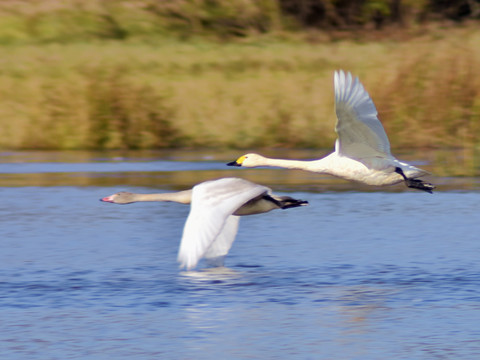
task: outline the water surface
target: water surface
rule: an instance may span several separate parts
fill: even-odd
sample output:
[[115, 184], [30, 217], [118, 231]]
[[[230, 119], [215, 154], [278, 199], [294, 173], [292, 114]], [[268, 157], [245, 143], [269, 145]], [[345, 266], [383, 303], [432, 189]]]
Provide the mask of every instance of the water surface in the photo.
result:
[[[2, 250], [0, 254], [0, 355], [2, 359], [221, 359], [472, 359], [480, 357], [480, 277], [478, 229], [478, 206], [480, 199], [476, 176], [431, 177], [440, 187], [434, 195], [409, 190], [401, 186], [373, 189], [309, 173], [271, 169], [240, 170], [223, 167], [230, 156], [170, 152], [162, 158], [150, 154], [113, 156], [46, 153], [7, 154], [0, 180], [0, 214]], [[122, 206], [98, 202], [99, 198], [123, 189], [139, 192], [172, 191], [205, 179], [224, 176], [240, 176], [271, 185], [277, 192], [310, 201], [310, 206], [242, 218], [237, 239], [222, 270], [207, 270], [202, 263], [195, 272], [179, 271], [176, 256], [188, 206], [169, 203], [140, 203]]]

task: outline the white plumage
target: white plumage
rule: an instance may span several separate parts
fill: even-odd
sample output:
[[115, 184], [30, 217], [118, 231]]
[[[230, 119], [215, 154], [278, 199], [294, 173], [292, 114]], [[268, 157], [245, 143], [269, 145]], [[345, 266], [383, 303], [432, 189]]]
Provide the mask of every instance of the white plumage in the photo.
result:
[[222, 266], [224, 258], [228, 253], [236, 237], [240, 216], [258, 214], [277, 209], [284, 209], [306, 205], [309, 203], [286, 196], [275, 196], [269, 188], [240, 178], [223, 178], [208, 181], [195, 185], [192, 189], [173, 193], [143, 194], [138, 194], [126, 192], [121, 192], [101, 199], [102, 201], [120, 204], [127, 204], [135, 202], [154, 201], [168, 201], [191, 204], [190, 212], [185, 224], [178, 254], [178, 260], [181, 265], [189, 270], [195, 267], [200, 259], [205, 258], [211, 265]]
[[377, 111], [373, 102], [368, 93], [358, 79], [341, 70], [335, 72], [334, 76], [336, 124], [335, 130], [338, 134], [334, 152], [321, 159], [308, 161], [280, 159], [273, 159], [252, 153], [246, 154], [226, 165], [247, 167], [270, 166], [305, 170], [320, 173], [324, 173], [350, 180], [376, 186], [397, 184], [404, 180], [408, 187], [426, 191], [431, 193], [435, 186], [416, 179], [429, 173], [426, 171], [397, 160], [390, 152], [390, 143], [383, 127], [377, 116]]
[[192, 192], [191, 209], [185, 225], [178, 255], [178, 260], [182, 267], [189, 269], [194, 268], [199, 260], [203, 257], [212, 261], [224, 257], [230, 250], [238, 230], [239, 217], [234, 215], [235, 211], [249, 201], [262, 195], [271, 192], [269, 188], [236, 178], [224, 178], [217, 180], [203, 182], [193, 187]]

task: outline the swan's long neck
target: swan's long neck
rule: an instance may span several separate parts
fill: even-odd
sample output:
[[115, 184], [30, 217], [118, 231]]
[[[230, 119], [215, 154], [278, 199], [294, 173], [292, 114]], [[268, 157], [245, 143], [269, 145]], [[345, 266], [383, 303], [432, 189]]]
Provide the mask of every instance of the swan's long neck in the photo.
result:
[[264, 166], [280, 167], [282, 168], [302, 170], [312, 171], [321, 173], [324, 172], [328, 172], [328, 165], [329, 161], [328, 157], [317, 160], [294, 160], [280, 159], [264, 158]]
[[133, 194], [132, 199], [135, 202], [150, 202], [148, 201], [157, 202], [175, 202], [185, 204], [191, 204], [192, 190], [186, 190], [184, 191], [168, 193], [143, 194]]

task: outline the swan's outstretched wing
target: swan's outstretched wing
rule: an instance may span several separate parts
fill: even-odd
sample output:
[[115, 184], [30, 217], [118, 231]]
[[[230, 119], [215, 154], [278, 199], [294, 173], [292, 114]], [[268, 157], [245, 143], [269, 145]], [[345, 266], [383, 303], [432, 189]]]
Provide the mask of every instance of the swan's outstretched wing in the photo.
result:
[[225, 257], [228, 253], [234, 242], [238, 229], [240, 217], [233, 215], [229, 215], [226, 220], [222, 230], [213, 242], [208, 248], [204, 255], [205, 261], [206, 259], [208, 265], [217, 267], [219, 266], [223, 266]]
[[237, 217], [232, 215], [235, 211], [249, 200], [269, 191], [267, 187], [255, 184], [243, 179], [233, 178], [223, 178], [223, 179], [208, 181], [197, 185], [193, 188], [192, 195], [191, 209], [185, 225], [178, 255], [178, 260], [182, 267], [189, 269], [195, 267], [200, 259], [205, 256], [210, 247], [214, 244], [209, 257], [218, 252], [219, 257], [221, 252], [227, 253], [233, 242], [236, 234], [238, 221]]
[[335, 109], [337, 117], [336, 130], [338, 137], [336, 144], [336, 151], [343, 155], [359, 160], [374, 157], [390, 157], [390, 143], [383, 127], [377, 117], [377, 111], [373, 102], [368, 93], [357, 78], [353, 79], [350, 73], [345, 74], [342, 70], [335, 72], [334, 78], [335, 96]]

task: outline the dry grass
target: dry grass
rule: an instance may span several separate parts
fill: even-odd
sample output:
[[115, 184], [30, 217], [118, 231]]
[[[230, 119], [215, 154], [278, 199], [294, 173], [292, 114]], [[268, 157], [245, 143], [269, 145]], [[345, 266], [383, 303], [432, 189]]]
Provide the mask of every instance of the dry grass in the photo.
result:
[[396, 146], [415, 147], [422, 145], [426, 147], [460, 147], [477, 143], [480, 135], [479, 111], [480, 89], [479, 54], [475, 45], [479, 39], [469, 39], [465, 41], [450, 39], [420, 48], [414, 48], [414, 53], [397, 65], [391, 79], [384, 90], [375, 98], [384, 123], [394, 138]]
[[358, 75], [374, 99], [393, 147], [457, 147], [477, 145], [479, 137], [480, 96], [479, 91], [480, 69], [479, 65], [480, 36], [466, 28], [404, 42], [357, 43], [345, 41], [327, 44], [310, 44], [298, 42], [259, 41], [241, 44], [189, 43], [169, 43], [153, 44], [121, 42], [83, 44], [3, 46], [0, 61], [0, 147], [7, 149], [93, 149], [182, 147], [229, 147], [239, 148], [268, 147], [332, 147], [335, 140], [333, 102], [333, 70], [341, 68]]

